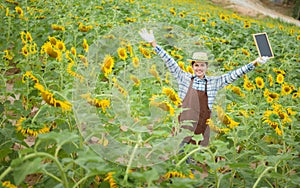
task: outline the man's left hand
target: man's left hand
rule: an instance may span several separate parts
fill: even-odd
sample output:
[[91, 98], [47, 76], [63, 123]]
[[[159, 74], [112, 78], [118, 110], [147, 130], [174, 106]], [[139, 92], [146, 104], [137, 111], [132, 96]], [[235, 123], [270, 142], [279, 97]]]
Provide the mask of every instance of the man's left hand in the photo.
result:
[[257, 63], [261, 64], [265, 64], [270, 58], [266, 56], [262, 56], [264, 57], [260, 57], [256, 59]]

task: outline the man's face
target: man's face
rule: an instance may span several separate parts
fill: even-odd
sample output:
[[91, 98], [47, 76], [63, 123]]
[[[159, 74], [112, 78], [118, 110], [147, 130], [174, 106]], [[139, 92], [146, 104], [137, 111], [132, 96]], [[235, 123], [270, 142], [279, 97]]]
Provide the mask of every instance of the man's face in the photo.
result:
[[207, 64], [204, 62], [195, 62], [192, 67], [196, 76], [200, 77], [198, 78], [203, 78], [208, 68]]

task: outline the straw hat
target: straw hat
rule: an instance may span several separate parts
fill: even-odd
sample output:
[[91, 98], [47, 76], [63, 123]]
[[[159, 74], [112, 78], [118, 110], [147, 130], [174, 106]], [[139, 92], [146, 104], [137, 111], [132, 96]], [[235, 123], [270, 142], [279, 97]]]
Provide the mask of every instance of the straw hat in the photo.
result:
[[203, 62], [211, 62], [211, 60], [209, 60], [208, 54], [205, 52], [194, 52], [191, 59], [187, 59], [188, 62], [194, 62], [192, 61]]

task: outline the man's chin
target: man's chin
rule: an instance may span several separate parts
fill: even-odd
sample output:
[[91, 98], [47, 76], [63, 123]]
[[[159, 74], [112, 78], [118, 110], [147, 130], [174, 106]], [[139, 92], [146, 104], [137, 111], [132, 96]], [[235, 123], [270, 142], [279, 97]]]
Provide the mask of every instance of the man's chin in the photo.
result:
[[203, 78], [204, 74], [196, 74], [196, 76], [201, 78], [202, 76]]

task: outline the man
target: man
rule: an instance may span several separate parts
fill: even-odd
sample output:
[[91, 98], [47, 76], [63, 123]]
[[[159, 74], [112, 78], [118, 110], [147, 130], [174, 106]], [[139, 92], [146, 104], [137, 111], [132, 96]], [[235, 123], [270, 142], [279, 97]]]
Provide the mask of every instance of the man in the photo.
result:
[[[179, 117], [179, 121], [182, 122], [186, 120], [193, 120], [193, 126], [183, 125], [182, 127], [190, 130], [194, 132], [194, 134], [202, 134], [204, 139], [199, 144], [206, 147], [209, 143], [210, 129], [206, 122], [210, 117], [213, 103], [215, 99], [217, 92], [225, 86], [232, 83], [243, 75], [253, 70], [257, 65], [266, 63], [269, 58], [267, 57], [260, 57], [246, 65], [245, 65], [240, 68], [220, 76], [207, 76], [206, 73], [208, 69], [209, 60], [206, 52], [195, 52], [189, 61], [192, 63], [192, 69], [194, 70], [194, 74], [183, 71], [178, 65], [176, 61], [161, 48], [156, 42], [152, 30], [148, 32], [146, 29], [142, 29], [139, 33], [143, 39], [151, 44], [156, 52], [163, 60], [171, 73], [176, 79], [179, 85], [179, 96], [182, 100], [182, 108], [186, 108], [189, 109], [182, 112]], [[183, 142], [188, 143], [197, 144], [191, 137], [186, 137]]]

